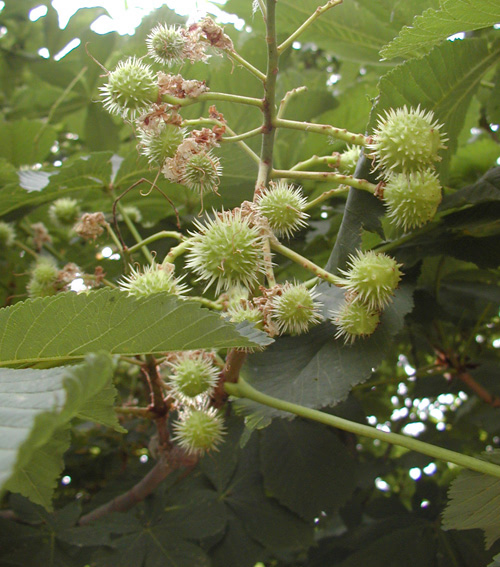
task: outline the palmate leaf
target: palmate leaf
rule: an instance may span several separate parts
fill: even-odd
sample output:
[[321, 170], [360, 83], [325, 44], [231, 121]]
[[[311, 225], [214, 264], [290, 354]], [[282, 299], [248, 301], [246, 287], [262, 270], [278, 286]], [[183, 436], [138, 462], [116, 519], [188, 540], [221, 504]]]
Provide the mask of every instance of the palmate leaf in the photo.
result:
[[[456, 529], [461, 530], [479, 528], [484, 531], [486, 547], [490, 548], [496, 540], [500, 538], [500, 511], [498, 505], [500, 497], [500, 479], [478, 472], [467, 470], [463, 470], [451, 484], [448, 494], [449, 502], [443, 514], [443, 530]], [[500, 450], [496, 450], [492, 453], [485, 454], [486, 460], [500, 464]]]
[[439, 9], [430, 8], [414, 18], [411, 26], [405, 26], [396, 38], [383, 48], [380, 53], [386, 59], [397, 57], [411, 57], [420, 56], [426, 53], [437, 43], [456, 33], [476, 30], [492, 26], [500, 21], [500, 6], [496, 0], [443, 0]]
[[323, 513], [330, 515], [341, 507], [350, 497], [357, 485], [357, 474], [356, 463], [334, 432], [316, 424], [301, 420], [276, 420], [261, 434], [260, 454], [265, 486], [268, 492], [291, 510], [310, 522]]
[[51, 498], [57, 479], [63, 468], [62, 457], [69, 445], [69, 422], [75, 418], [93, 420], [121, 431], [113, 410], [115, 392], [111, 383], [113, 368], [111, 357], [107, 354], [89, 355], [83, 364], [77, 366], [56, 368], [47, 370], [31, 369], [0, 369], [0, 489], [20, 493], [50, 510]]
[[235, 325], [221, 318], [218, 314], [203, 308], [197, 303], [179, 298], [166, 293], [159, 293], [146, 297], [136, 298], [118, 290], [99, 290], [86, 294], [64, 293], [51, 297], [25, 301], [0, 311], [0, 366], [42, 363], [61, 363], [81, 359], [88, 353], [102, 350], [112, 354], [131, 355], [206, 348], [255, 347], [273, 342], [265, 334], [246, 323]]
[[49, 153], [51, 147], [55, 141], [57, 136], [55, 130], [42, 122], [23, 119], [22, 120], [10, 122], [0, 121], [0, 156], [9, 160], [9, 162], [16, 166], [22, 166], [31, 165], [43, 161]]
[[500, 54], [500, 41], [489, 48], [485, 39], [466, 39], [457, 43], [448, 42], [435, 48], [423, 58], [408, 61], [392, 70], [381, 78], [379, 83], [380, 97], [371, 115], [370, 128], [375, 127], [377, 115], [383, 115], [386, 109], [407, 106], [415, 107], [419, 105], [426, 110], [432, 110], [437, 120], [444, 125], [443, 130], [446, 134], [448, 150], [442, 153], [443, 159], [440, 165], [441, 172], [445, 173], [451, 156], [457, 147], [457, 139], [463, 125], [472, 96], [478, 87], [485, 72], [498, 61]]

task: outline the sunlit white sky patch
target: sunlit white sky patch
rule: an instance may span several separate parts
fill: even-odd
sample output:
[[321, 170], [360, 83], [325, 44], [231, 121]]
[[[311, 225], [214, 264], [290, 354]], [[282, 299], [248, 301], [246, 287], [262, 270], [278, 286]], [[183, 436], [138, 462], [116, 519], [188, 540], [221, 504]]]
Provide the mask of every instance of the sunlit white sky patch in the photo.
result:
[[53, 0], [52, 5], [59, 12], [60, 26], [64, 27], [71, 16], [80, 8], [101, 6], [107, 9], [109, 16], [103, 15], [94, 22], [91, 27], [97, 33], [107, 33], [111, 31], [116, 31], [121, 34], [133, 34], [143, 17], [160, 7], [165, 5], [182, 15], [188, 16], [189, 21], [196, 21], [208, 13], [225, 23], [237, 23], [237, 18], [224, 13], [219, 6], [225, 5], [225, 0], [215, 0], [211, 2], [203, 0], [70, 0]]

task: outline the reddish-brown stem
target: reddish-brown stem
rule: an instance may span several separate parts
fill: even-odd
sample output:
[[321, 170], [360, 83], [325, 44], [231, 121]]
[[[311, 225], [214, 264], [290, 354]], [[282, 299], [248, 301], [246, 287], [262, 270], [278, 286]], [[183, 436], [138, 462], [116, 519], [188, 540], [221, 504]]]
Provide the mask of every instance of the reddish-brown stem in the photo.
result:
[[212, 407], [220, 408], [225, 402], [228, 396], [223, 385], [226, 383], [236, 383], [238, 380], [240, 371], [246, 359], [247, 355], [246, 351], [235, 349], [231, 349], [227, 355], [224, 367], [220, 375], [219, 380], [212, 396]]
[[145, 477], [128, 491], [81, 517], [78, 523], [82, 526], [87, 525], [113, 512], [126, 512], [142, 501], [155, 490], [162, 481], [171, 473], [175, 470], [181, 467], [193, 468], [197, 461], [197, 458], [187, 454], [181, 447], [174, 446], [167, 455], [163, 455], [153, 468], [147, 473]]
[[160, 448], [164, 451], [170, 449], [172, 446], [167, 426], [168, 413], [170, 409], [170, 404], [164, 399], [164, 393], [163, 382], [159, 373], [156, 359], [152, 356], [148, 356], [145, 363], [141, 368], [146, 382], [148, 386], [151, 402], [149, 409], [153, 412], [155, 416], [154, 420], [157, 428]]
[[469, 389], [473, 391], [481, 400], [495, 408], [500, 408], [500, 398], [491, 394], [489, 391], [480, 384], [467, 372], [458, 372], [456, 376], [465, 384], [467, 385]]

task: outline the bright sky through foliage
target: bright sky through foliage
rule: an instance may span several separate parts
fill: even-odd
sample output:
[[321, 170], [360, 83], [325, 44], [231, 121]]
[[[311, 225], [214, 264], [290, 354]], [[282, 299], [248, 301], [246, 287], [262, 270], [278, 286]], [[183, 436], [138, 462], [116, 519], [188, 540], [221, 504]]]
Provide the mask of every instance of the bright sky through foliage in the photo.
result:
[[161, 6], [165, 5], [182, 15], [187, 15], [191, 21], [195, 21], [209, 13], [226, 22], [235, 20], [235, 18], [229, 20], [227, 15], [222, 12], [215, 4], [224, 5], [224, 0], [217, 0], [213, 3], [206, 0], [105, 0], [98, 1], [86, 0], [53, 0], [52, 4], [60, 16], [60, 24], [63, 28], [71, 16], [78, 8], [101, 6], [107, 9], [109, 16], [102, 16], [92, 24], [92, 29], [98, 33], [107, 33], [111, 31], [117, 31], [121, 34], [133, 34], [143, 17]]

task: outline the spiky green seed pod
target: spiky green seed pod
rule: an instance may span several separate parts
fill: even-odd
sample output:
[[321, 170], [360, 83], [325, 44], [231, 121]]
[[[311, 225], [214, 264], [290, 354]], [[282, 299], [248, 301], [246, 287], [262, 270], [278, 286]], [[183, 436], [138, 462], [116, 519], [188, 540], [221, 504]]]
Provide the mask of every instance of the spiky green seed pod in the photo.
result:
[[46, 258], [40, 258], [32, 269], [30, 280], [27, 286], [27, 292], [30, 297], [44, 297], [54, 295], [57, 293], [57, 288], [56, 284], [58, 280], [59, 271], [53, 262]]
[[153, 263], [153, 264], [142, 268], [142, 270], [131, 267], [130, 275], [124, 276], [122, 280], [118, 282], [121, 290], [126, 291], [131, 295], [138, 296], [148, 296], [154, 293], [165, 292], [175, 295], [181, 295], [187, 291], [187, 287], [184, 284], [180, 283], [180, 279], [175, 277], [173, 271], [173, 265], [168, 264], [164, 266]]
[[174, 434], [173, 439], [185, 450], [189, 453], [200, 455], [212, 450], [218, 450], [218, 445], [222, 442], [225, 431], [223, 421], [221, 417], [214, 408], [208, 408], [186, 408], [181, 414], [179, 419], [173, 425]]
[[222, 171], [222, 167], [218, 158], [210, 151], [197, 153], [188, 158], [184, 166], [184, 170], [180, 180], [181, 183], [196, 193], [202, 194], [207, 191], [212, 191], [216, 192], [220, 182], [220, 178]]
[[260, 330], [264, 330], [263, 322], [262, 313], [258, 308], [252, 306], [252, 305], [248, 303], [246, 304], [241, 304], [237, 306], [231, 307], [228, 309], [227, 313], [231, 321], [235, 323], [239, 323], [247, 321], [251, 323]]
[[377, 327], [380, 321], [380, 315], [378, 310], [373, 309], [362, 303], [356, 301], [352, 302], [345, 302], [339, 310], [331, 312], [332, 318], [332, 322], [338, 327], [334, 338], [343, 339], [345, 343], [353, 343], [357, 338], [371, 335]]
[[386, 175], [391, 172], [404, 173], [426, 169], [433, 166], [435, 162], [440, 161], [439, 150], [446, 147], [444, 134], [439, 130], [443, 127], [434, 118], [433, 112], [422, 110], [419, 105], [416, 109], [404, 107], [387, 111], [385, 117], [379, 118], [377, 127], [372, 138], [372, 143], [368, 146], [377, 162], [377, 167]]
[[281, 181], [264, 190], [259, 196], [256, 203], [262, 215], [266, 217], [272, 230], [280, 237], [290, 237], [301, 228], [307, 225], [306, 220], [309, 215], [303, 211], [307, 201], [303, 196], [300, 189]]
[[162, 166], [166, 159], [174, 156], [178, 147], [184, 139], [184, 130], [175, 124], [169, 124], [161, 121], [155, 128], [141, 129], [138, 135], [140, 141], [139, 146], [141, 154], [147, 157], [150, 164], [156, 166]]
[[287, 282], [283, 287], [281, 294], [274, 296], [272, 300], [272, 318], [276, 323], [281, 334], [299, 335], [305, 333], [313, 326], [321, 322], [323, 318], [319, 311], [322, 304], [316, 301], [317, 293], [313, 290], [309, 290], [304, 284], [294, 284]]
[[441, 186], [437, 175], [430, 170], [406, 174], [394, 174], [390, 176], [383, 190], [383, 198], [385, 202], [389, 219], [396, 225], [408, 229], [419, 227], [432, 220], [442, 199]]
[[198, 275], [198, 280], [207, 282], [206, 289], [216, 281], [216, 293], [223, 289], [228, 289], [237, 284], [249, 288], [253, 287], [258, 281], [259, 274], [264, 272], [263, 253], [262, 255], [263, 244], [262, 237], [259, 230], [250, 224], [248, 217], [243, 217], [239, 208], [233, 211], [224, 211], [216, 215], [213, 219], [207, 218], [206, 223], [202, 224], [195, 219], [195, 225], [199, 232], [194, 235], [187, 258], [186, 265]]
[[123, 117], [132, 119], [138, 114], [147, 111], [151, 104], [157, 101], [159, 94], [159, 90], [156, 78], [151, 68], [134, 57], [132, 57], [124, 61], [119, 62], [115, 70], [108, 75], [108, 83], [100, 88], [103, 99], [104, 107], [112, 114], [122, 115]]
[[53, 202], [49, 208], [49, 216], [55, 225], [65, 227], [72, 227], [76, 222], [80, 216], [81, 212], [78, 201], [72, 198], [60, 198]]
[[371, 309], [381, 309], [390, 301], [397, 287], [402, 275], [399, 264], [392, 258], [382, 253], [377, 253], [373, 251], [363, 252], [358, 250], [355, 255], [350, 255], [348, 270], [340, 270], [345, 278], [338, 278], [338, 284], [347, 289], [349, 293], [354, 299], [366, 305]]
[[183, 401], [194, 398], [203, 394], [209, 395], [213, 389], [217, 382], [219, 371], [210, 358], [202, 352], [192, 352], [186, 351], [181, 353], [170, 363], [172, 371], [169, 377], [169, 381], [172, 388], [173, 395]]
[[340, 155], [338, 169], [341, 174], [346, 175], [353, 175], [358, 161], [361, 155], [361, 148], [358, 146], [348, 146], [347, 150]]
[[146, 40], [149, 56], [159, 63], [166, 65], [173, 65], [182, 63], [185, 57], [184, 51], [187, 42], [187, 38], [181, 31], [181, 29], [175, 26], [168, 26], [165, 24], [161, 24], [153, 28]]
[[14, 227], [10, 224], [4, 221], [0, 221], [0, 247], [5, 248], [11, 247], [15, 239], [16, 235]]

